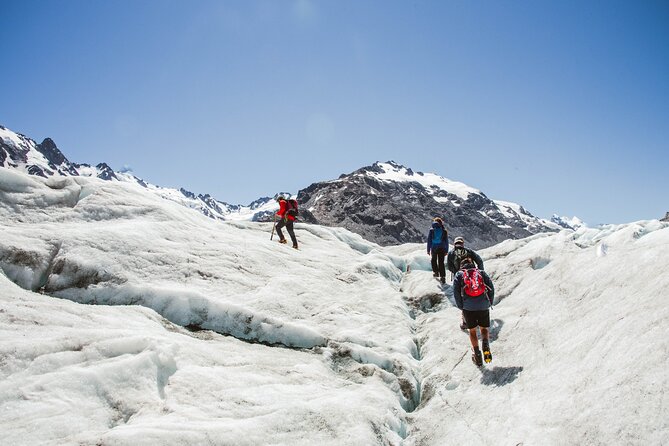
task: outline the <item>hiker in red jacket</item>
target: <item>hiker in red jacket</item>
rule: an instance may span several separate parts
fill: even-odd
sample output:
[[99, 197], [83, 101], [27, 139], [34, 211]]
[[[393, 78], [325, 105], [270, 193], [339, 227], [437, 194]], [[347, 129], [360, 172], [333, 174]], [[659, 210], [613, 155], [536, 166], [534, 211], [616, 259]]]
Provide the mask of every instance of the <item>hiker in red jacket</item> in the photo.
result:
[[286, 199], [280, 194], [276, 199], [279, 204], [280, 208], [277, 215], [280, 219], [276, 226], [276, 230], [279, 237], [279, 243], [285, 244], [287, 242], [281, 230], [285, 226], [291, 239], [293, 244], [293, 248], [298, 249], [298, 245], [294, 230], [294, 222], [296, 219], [289, 210], [293, 208], [288, 203]]

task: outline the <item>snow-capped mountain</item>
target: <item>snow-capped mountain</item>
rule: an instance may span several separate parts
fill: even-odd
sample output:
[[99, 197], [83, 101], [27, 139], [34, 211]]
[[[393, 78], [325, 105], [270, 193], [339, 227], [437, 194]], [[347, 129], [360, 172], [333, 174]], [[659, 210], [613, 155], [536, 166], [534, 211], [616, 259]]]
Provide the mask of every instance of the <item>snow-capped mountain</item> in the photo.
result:
[[261, 198], [246, 206], [230, 204], [216, 200], [209, 194], [195, 194], [183, 188], [179, 189], [166, 188], [154, 185], [135, 176], [130, 172], [116, 172], [104, 162], [95, 166], [70, 162], [58, 148], [53, 140], [47, 138], [40, 144], [25, 136], [0, 126], [0, 166], [19, 170], [34, 175], [46, 178], [52, 176], [73, 176], [96, 177], [104, 180], [133, 183], [138, 184], [155, 194], [165, 199], [174, 201], [184, 206], [198, 211], [211, 218], [229, 220], [248, 220], [255, 221], [262, 220], [273, 213], [277, 206], [273, 199], [269, 197]]
[[302, 204], [304, 220], [329, 226], [341, 226], [381, 245], [387, 245], [411, 242], [423, 243], [432, 218], [439, 216], [445, 221], [451, 240], [457, 236], [463, 236], [470, 247], [483, 248], [507, 239], [517, 239], [541, 232], [560, 230], [568, 225], [561, 225], [535, 217], [521, 206], [515, 203], [490, 199], [478, 189], [429, 173], [415, 172], [390, 160], [385, 163], [378, 162], [332, 181], [316, 183], [298, 193], [298, 201]]
[[[541, 232], [556, 231], [564, 228], [575, 229], [583, 223], [576, 219], [569, 220], [556, 217], [549, 221], [538, 218], [516, 203], [490, 199], [478, 189], [429, 173], [416, 172], [391, 161], [384, 163], [378, 162], [332, 181], [315, 183], [297, 193], [303, 221], [327, 226], [344, 227], [380, 245], [423, 242], [430, 222], [435, 215], [443, 218], [450, 232], [451, 243], [455, 236], [464, 236], [468, 245], [474, 248], [483, 248], [507, 239], [517, 239]], [[138, 184], [156, 195], [200, 212], [213, 219], [230, 220], [271, 221], [277, 207], [273, 197], [263, 197], [247, 205], [233, 205], [218, 200], [208, 194], [195, 194], [184, 189], [165, 188], [154, 185], [135, 176], [130, 172], [116, 172], [104, 162], [94, 166], [70, 162], [51, 139], [47, 138], [40, 144], [27, 137], [0, 126], [0, 166], [14, 169], [45, 178], [54, 175], [96, 177], [104, 180]]]
[[551, 217], [550, 221], [558, 225], [563, 228], [568, 229], [573, 229], [575, 230], [588, 225], [579, 218], [575, 216], [570, 218], [570, 217], [559, 216], [555, 214]]
[[153, 445], [325, 446], [572, 445], [663, 445], [669, 437], [667, 304], [669, 224], [655, 220], [535, 235], [521, 240], [510, 240], [480, 251], [495, 287], [495, 308], [490, 314], [493, 361], [479, 368], [470, 362], [470, 338], [458, 328], [462, 311], [453, 305], [453, 287], [435, 282], [423, 245], [379, 246], [345, 229], [297, 223], [298, 251], [270, 239], [271, 223], [214, 220], [161, 197], [135, 183], [72, 175], [42, 177], [2, 168], [0, 174], [0, 443], [14, 446]]

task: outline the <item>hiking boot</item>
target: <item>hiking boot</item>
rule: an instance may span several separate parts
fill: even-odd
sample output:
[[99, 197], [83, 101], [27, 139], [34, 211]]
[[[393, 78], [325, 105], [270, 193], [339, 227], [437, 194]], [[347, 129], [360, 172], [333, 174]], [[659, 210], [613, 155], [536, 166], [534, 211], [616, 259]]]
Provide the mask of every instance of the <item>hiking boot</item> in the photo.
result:
[[434, 279], [435, 278], [439, 278], [439, 273], [435, 272], [433, 274]]
[[441, 284], [445, 284], [445, 277], [441, 277], [440, 280]]
[[468, 331], [468, 326], [467, 328], [466, 322], [462, 321], [460, 324], [460, 329], [464, 331]]
[[287, 242], [287, 240], [285, 239], [281, 239], [280, 238], [279, 243], [284, 244], [288, 243]]
[[298, 249], [298, 244], [293, 244], [293, 246], [291, 246], [295, 249]]
[[478, 348], [474, 348], [472, 355], [472, 359], [473, 363], [479, 367], [483, 366], [483, 361], [481, 352]]
[[484, 359], [486, 363], [490, 363], [492, 360], [492, 356], [489, 345], [489, 341], [485, 339], [482, 342], [482, 346]]

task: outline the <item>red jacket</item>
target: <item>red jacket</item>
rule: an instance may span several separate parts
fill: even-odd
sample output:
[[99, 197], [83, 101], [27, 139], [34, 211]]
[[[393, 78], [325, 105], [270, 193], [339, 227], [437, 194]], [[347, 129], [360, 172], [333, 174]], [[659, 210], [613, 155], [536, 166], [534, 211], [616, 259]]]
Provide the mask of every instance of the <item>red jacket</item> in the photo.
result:
[[286, 215], [286, 214], [288, 210], [288, 203], [284, 200], [279, 200], [280, 208], [277, 214], [280, 218], [287, 218], [288, 220], [295, 221], [295, 217], [291, 215]]

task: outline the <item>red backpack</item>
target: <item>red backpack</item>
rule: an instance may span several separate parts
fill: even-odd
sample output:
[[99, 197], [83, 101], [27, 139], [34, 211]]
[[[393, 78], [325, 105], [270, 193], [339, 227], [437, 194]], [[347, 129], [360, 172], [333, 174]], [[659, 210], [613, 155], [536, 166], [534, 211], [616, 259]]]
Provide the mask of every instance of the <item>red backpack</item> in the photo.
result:
[[290, 216], [296, 217], [299, 215], [298, 206], [298, 202], [294, 199], [288, 199], [286, 201], [287, 215], [292, 215]]
[[468, 296], [472, 297], [476, 297], [480, 296], [486, 292], [486, 287], [485, 282], [481, 273], [478, 268], [471, 268], [467, 269], [463, 269], [463, 277], [464, 283], [463, 292]]

